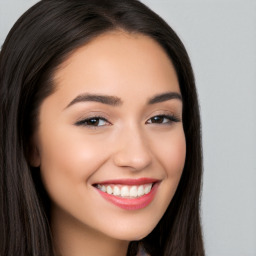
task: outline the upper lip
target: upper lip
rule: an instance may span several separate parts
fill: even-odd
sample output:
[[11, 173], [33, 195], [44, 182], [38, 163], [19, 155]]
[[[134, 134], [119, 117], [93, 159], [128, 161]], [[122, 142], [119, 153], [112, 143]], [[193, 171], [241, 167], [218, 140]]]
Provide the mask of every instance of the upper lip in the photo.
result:
[[129, 179], [119, 179], [107, 180], [95, 183], [94, 185], [99, 184], [105, 185], [110, 184], [130, 185], [142, 185], [151, 183], [155, 183], [161, 181], [158, 179], [150, 178], [142, 177], [144, 178], [133, 179], [127, 178]]

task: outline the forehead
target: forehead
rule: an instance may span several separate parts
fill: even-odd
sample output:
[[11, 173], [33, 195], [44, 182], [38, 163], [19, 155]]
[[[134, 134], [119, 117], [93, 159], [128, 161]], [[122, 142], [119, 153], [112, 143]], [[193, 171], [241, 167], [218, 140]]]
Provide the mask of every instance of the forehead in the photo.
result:
[[117, 94], [128, 96], [132, 90], [136, 95], [151, 91], [152, 94], [156, 94], [160, 91], [173, 91], [180, 92], [175, 70], [169, 57], [160, 45], [150, 37], [140, 34], [129, 33], [118, 31], [112, 31], [99, 36], [94, 39], [90, 42], [76, 50], [65, 60], [56, 72], [54, 76], [54, 80], [58, 91], [64, 91], [70, 95], [75, 96], [80, 93], [89, 91], [94, 93], [113, 94], [113, 90]]

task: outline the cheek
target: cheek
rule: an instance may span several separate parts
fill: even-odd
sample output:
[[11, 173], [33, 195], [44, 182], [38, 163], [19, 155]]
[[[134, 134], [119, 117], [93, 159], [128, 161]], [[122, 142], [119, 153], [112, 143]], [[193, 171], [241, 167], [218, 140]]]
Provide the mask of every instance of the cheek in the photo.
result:
[[172, 145], [170, 147], [170, 152], [168, 152], [169, 157], [166, 155], [165, 154], [166, 160], [166, 164], [171, 168], [165, 167], [167, 168], [168, 176], [173, 177], [177, 176], [180, 177], [182, 173], [184, 167], [186, 155], [186, 143], [184, 134], [180, 134], [182, 135], [176, 137], [175, 140], [172, 141]]
[[172, 178], [179, 177], [181, 174], [183, 170], [185, 162], [186, 154], [186, 142], [184, 133], [183, 129], [177, 129], [176, 131], [171, 133], [170, 136], [165, 136], [163, 139], [162, 137], [160, 143], [158, 142], [155, 147], [156, 148], [157, 156], [158, 159], [165, 171], [168, 178]]
[[103, 148], [100, 141], [89, 137], [84, 136], [83, 132], [74, 133], [69, 131], [73, 128], [58, 129], [55, 125], [55, 130], [49, 130], [45, 129], [43, 134], [39, 136], [44, 139], [40, 143], [41, 171], [42, 178], [47, 191], [53, 198], [55, 194], [63, 193], [64, 194], [69, 191], [83, 190], [85, 185], [90, 177], [101, 165], [105, 158]]
[[163, 180], [161, 188], [162, 190], [162, 196], [161, 200], [162, 200], [164, 212], [168, 206], [174, 195], [178, 186], [183, 170], [185, 162], [186, 154], [186, 142], [184, 132], [182, 128], [176, 131], [178, 132], [173, 133], [169, 136], [167, 136], [156, 146], [158, 162], [161, 164], [164, 171], [165, 178]]

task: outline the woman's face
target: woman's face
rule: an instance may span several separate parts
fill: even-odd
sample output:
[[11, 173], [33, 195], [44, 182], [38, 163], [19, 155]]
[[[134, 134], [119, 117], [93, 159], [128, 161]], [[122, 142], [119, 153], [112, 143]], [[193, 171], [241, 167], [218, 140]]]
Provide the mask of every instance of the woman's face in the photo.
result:
[[186, 152], [185, 139], [182, 122], [182, 103], [178, 81], [173, 65], [163, 49], [149, 37], [121, 32], [110, 32], [98, 37], [89, 43], [73, 52], [55, 73], [54, 80], [56, 87], [55, 92], [44, 100], [40, 108], [39, 125], [34, 137], [35, 152], [32, 156], [32, 164], [40, 166], [43, 183], [52, 201], [52, 213], [61, 225], [68, 225], [75, 230], [77, 226], [120, 240], [138, 240], [150, 233], [160, 220], [172, 199], [180, 179], [184, 165]]

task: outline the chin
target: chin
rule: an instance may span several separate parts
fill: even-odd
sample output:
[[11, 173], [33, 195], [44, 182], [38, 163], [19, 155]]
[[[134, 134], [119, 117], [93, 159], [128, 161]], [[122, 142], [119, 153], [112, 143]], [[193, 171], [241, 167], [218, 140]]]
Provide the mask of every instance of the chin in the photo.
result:
[[109, 236], [119, 240], [132, 241], [136, 241], [140, 240], [144, 238], [148, 235], [150, 234], [157, 224], [157, 223], [154, 225], [152, 225], [152, 223], [145, 225], [144, 226], [140, 225], [136, 225], [136, 227], [134, 227], [131, 225], [127, 226], [129, 227], [119, 225], [118, 227], [113, 230], [113, 228], [111, 234], [110, 233], [108, 234]]

